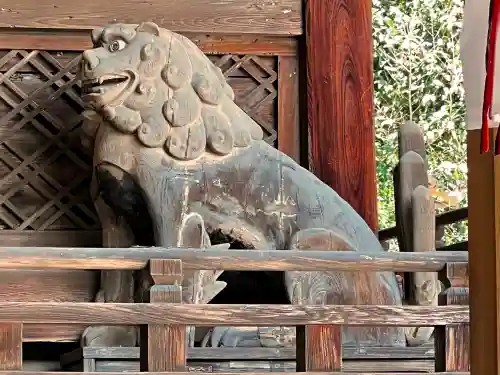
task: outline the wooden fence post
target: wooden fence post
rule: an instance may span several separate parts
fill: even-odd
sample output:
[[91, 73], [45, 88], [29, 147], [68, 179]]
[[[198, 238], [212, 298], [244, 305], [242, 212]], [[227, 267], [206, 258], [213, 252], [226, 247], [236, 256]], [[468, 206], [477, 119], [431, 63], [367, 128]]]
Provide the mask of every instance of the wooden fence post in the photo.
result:
[[[469, 358], [470, 348], [470, 331], [469, 324], [458, 324], [439, 327], [435, 328], [435, 347], [436, 351], [435, 368], [436, 372], [452, 371], [469, 372], [470, 370]], [[439, 305], [469, 305], [468, 276], [468, 267], [467, 263], [456, 263], [447, 265], [441, 277], [442, 280], [446, 279], [450, 281], [451, 287], [447, 289], [439, 296]]]
[[[141, 353], [140, 357], [141, 371], [158, 372], [186, 372], [186, 356], [187, 352], [186, 339], [186, 325], [178, 324], [180, 325], [149, 325], [146, 327], [141, 327]], [[150, 289], [149, 298], [150, 303], [182, 303], [182, 264], [180, 260], [150, 260], [149, 265], [150, 269], [150, 273], [155, 283]]]
[[333, 372], [342, 370], [342, 326], [336, 325], [316, 325], [314, 326], [303, 326], [297, 327], [296, 346], [297, 344], [296, 354], [297, 372]]
[[22, 328], [22, 324], [18, 323], [7, 323], [5, 324], [0, 324], [0, 370], [5, 371], [22, 371], [22, 341], [23, 335]]

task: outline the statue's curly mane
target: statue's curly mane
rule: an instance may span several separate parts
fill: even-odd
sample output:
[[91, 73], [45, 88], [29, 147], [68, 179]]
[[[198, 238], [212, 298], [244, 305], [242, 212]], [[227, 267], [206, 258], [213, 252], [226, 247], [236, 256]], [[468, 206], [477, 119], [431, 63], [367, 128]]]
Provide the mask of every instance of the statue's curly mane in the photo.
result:
[[[132, 36], [142, 32], [153, 34], [152, 43], [145, 43], [140, 49], [140, 62], [137, 70], [140, 81], [133, 95], [122, 104], [114, 107], [107, 107], [100, 115], [121, 132], [135, 135], [145, 147], [162, 147], [169, 155], [182, 160], [191, 160], [200, 156], [206, 151], [220, 155], [226, 155], [232, 152], [234, 147], [247, 147], [254, 140], [260, 140], [264, 137], [261, 127], [235, 104], [233, 91], [227, 83], [221, 70], [211, 62], [195, 44], [185, 37], [149, 23], [136, 26]], [[131, 25], [114, 24], [107, 27], [120, 28], [130, 30]], [[93, 39], [98, 38], [105, 31], [93, 32]], [[137, 54], [139, 50], [133, 47], [128, 54]], [[127, 53], [125, 48], [121, 53]]]

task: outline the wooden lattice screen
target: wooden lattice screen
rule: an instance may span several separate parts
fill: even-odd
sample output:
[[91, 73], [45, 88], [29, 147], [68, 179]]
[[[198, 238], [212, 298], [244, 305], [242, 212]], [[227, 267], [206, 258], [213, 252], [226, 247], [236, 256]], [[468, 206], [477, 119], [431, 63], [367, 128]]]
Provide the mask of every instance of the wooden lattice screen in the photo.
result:
[[[90, 173], [90, 158], [79, 145], [78, 132], [82, 120], [80, 114], [83, 104], [80, 98], [80, 87], [75, 75], [80, 56], [78, 52], [51, 52], [40, 50], [8, 50], [0, 53], [0, 228], [17, 231], [32, 230], [36, 231], [59, 230], [95, 230], [99, 228], [99, 222], [89, 198], [88, 190]], [[236, 102], [257, 122], [262, 126], [269, 140], [273, 142], [276, 138], [275, 111], [278, 85], [277, 58], [272, 56], [236, 55], [210, 55], [210, 59], [221, 68], [235, 92]]]

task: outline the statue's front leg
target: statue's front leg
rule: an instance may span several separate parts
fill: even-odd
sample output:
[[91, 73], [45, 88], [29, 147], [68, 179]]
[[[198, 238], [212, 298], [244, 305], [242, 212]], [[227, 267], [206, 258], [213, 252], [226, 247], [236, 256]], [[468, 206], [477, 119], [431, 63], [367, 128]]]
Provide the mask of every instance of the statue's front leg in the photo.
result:
[[[100, 288], [94, 302], [129, 303], [134, 302], [134, 282], [133, 271], [106, 270], [101, 272], [101, 281]], [[95, 202], [97, 212], [101, 221], [103, 240], [103, 246], [111, 248], [116, 247], [129, 247], [133, 245], [134, 237], [128, 226], [123, 219], [116, 216], [106, 203], [99, 196]], [[98, 326], [86, 328], [82, 336], [82, 346], [106, 347], [119, 346], [136, 346], [137, 342], [137, 331], [136, 327], [124, 326]]]

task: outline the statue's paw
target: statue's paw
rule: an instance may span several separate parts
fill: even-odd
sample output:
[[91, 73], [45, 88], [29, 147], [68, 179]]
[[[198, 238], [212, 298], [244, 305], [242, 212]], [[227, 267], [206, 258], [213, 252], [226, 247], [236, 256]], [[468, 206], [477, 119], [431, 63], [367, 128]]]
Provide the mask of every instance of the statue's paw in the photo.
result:
[[258, 327], [216, 327], [207, 333], [208, 340], [202, 340], [207, 343], [210, 342], [211, 347], [261, 347], [259, 336]]
[[208, 333], [203, 346], [210, 342], [210, 347], [287, 347], [295, 345], [296, 339], [296, 332], [294, 327], [216, 327]]
[[296, 342], [296, 331], [295, 327], [258, 327], [259, 333], [260, 342], [262, 347], [287, 347], [294, 346]]
[[434, 331], [434, 327], [405, 327], [405, 333], [407, 346], [413, 347], [422, 345], [430, 342], [432, 335]]
[[135, 327], [105, 326], [97, 326], [95, 327], [88, 327], [84, 332], [82, 336], [82, 346], [99, 347], [133, 347], [137, 345], [137, 331]]

